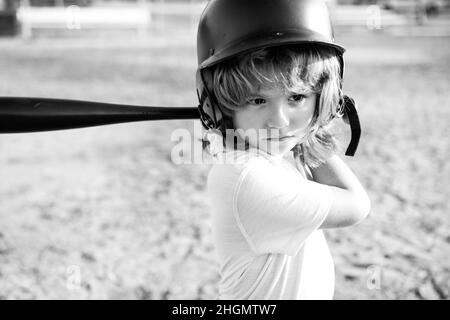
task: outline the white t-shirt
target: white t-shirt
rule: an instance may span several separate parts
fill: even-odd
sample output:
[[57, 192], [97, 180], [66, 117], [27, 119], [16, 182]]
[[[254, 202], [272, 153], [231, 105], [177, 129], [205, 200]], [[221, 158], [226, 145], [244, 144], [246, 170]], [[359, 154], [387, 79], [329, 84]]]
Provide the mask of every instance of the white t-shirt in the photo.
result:
[[334, 263], [322, 231], [318, 229], [328, 214], [332, 203], [332, 194], [329, 187], [309, 180], [291, 163], [282, 157], [275, 157], [263, 152], [253, 154], [246, 151], [232, 151], [235, 160], [213, 165], [208, 175], [208, 191], [212, 220], [212, 228], [213, 238], [220, 265], [219, 299], [332, 299], [334, 291]]

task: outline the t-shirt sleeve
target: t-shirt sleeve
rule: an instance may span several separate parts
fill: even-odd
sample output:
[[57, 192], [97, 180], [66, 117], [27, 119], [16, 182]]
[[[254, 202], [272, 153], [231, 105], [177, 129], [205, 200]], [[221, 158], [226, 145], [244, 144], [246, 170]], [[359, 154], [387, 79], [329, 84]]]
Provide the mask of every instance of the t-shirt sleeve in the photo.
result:
[[329, 213], [333, 199], [330, 187], [305, 179], [298, 175], [281, 170], [267, 161], [258, 159], [257, 161], [252, 161], [241, 173], [235, 188], [233, 199], [234, 206], [233, 210], [236, 221], [241, 231], [252, 249], [256, 254], [279, 253], [290, 255], [295, 255], [308, 237], [314, 230], [318, 229]]

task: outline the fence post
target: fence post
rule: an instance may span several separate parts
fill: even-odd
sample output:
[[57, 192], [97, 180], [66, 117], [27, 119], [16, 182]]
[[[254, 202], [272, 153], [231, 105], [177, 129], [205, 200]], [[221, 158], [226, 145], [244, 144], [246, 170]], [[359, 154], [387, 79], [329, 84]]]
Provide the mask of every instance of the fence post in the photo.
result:
[[17, 13], [17, 17], [19, 21], [20, 25], [20, 29], [21, 37], [24, 39], [28, 39], [32, 37], [32, 28], [31, 24], [28, 23], [25, 17], [25, 13], [28, 8], [30, 7], [30, 3], [29, 0], [21, 0], [19, 4], [19, 7]]
[[151, 3], [149, 4], [148, 0], [138, 0], [140, 4], [140, 8], [146, 12], [146, 18], [145, 23], [141, 24], [138, 25], [138, 36], [144, 38], [148, 35], [148, 30], [150, 26], [152, 16]]

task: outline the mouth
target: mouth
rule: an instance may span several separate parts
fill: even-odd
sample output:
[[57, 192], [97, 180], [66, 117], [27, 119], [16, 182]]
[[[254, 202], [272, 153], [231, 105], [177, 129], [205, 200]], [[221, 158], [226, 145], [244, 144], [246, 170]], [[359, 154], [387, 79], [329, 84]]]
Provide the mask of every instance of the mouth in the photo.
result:
[[294, 136], [283, 136], [285, 137], [275, 138], [268, 138], [265, 140], [279, 141], [283, 141], [288, 140], [292, 138], [294, 138]]

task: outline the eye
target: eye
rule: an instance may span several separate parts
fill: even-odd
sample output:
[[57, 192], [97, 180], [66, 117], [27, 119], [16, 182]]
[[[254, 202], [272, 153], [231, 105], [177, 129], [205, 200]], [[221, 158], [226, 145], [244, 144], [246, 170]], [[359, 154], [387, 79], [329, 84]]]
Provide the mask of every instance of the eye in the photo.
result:
[[255, 105], [260, 105], [266, 103], [266, 100], [262, 98], [252, 98], [254, 99], [250, 99], [249, 98], [248, 103]]
[[290, 97], [291, 102], [292, 101], [299, 102], [301, 102], [306, 99], [306, 96], [301, 94], [295, 94]]

